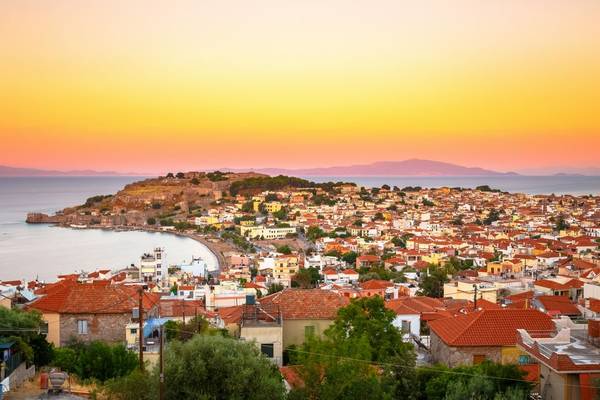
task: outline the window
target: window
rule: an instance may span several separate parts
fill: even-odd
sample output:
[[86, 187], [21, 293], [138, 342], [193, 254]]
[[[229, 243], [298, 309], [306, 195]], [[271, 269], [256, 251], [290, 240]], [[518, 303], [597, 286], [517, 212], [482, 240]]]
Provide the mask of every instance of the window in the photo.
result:
[[402, 320], [402, 322], [401, 331], [404, 333], [410, 333], [411, 321]]
[[477, 355], [473, 355], [473, 364], [475, 365], [483, 363], [486, 359], [486, 355], [480, 354], [475, 354]]
[[134, 328], [130, 329], [131, 336], [132, 335], [137, 335], [137, 328]]
[[304, 331], [305, 337], [313, 336], [315, 333], [315, 326], [311, 325], [304, 327]]
[[274, 344], [270, 343], [271, 344], [261, 344], [261, 353], [268, 357], [269, 358], [273, 358], [274, 356]]
[[86, 320], [78, 320], [77, 322], [78, 330], [78, 334], [82, 335], [87, 334], [88, 334], [88, 321]]

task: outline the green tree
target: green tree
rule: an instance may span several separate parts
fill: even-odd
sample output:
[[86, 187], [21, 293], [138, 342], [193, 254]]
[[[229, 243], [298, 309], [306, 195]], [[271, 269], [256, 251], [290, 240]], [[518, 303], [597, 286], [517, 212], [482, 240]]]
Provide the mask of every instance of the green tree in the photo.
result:
[[287, 210], [285, 208], [281, 208], [280, 210], [273, 213], [273, 216], [279, 220], [287, 220], [288, 214]]
[[38, 366], [47, 365], [51, 360], [53, 356], [53, 347], [41, 333], [43, 325], [45, 325], [40, 313], [36, 311], [25, 311], [0, 307], [0, 336], [6, 337], [5, 341], [17, 341], [19, 347], [23, 352], [27, 361], [33, 362]]
[[417, 378], [419, 399], [436, 400], [472, 399], [491, 400], [509, 399], [514, 400], [525, 400], [531, 388], [530, 383], [524, 380], [525, 372], [515, 365], [504, 365], [487, 361], [481, 364], [472, 366], [462, 366], [450, 369], [444, 366], [422, 367], [417, 370]]
[[419, 295], [439, 298], [443, 297], [444, 289], [444, 283], [449, 282], [446, 269], [442, 267], [438, 267], [430, 263], [429, 269], [429, 273], [425, 272], [421, 280], [420, 285]]
[[255, 344], [242, 342], [219, 336], [206, 336], [198, 335], [184, 343], [176, 341], [169, 344], [165, 355], [165, 376], [168, 383], [165, 394], [167, 399], [217, 399], [284, 399], [284, 388], [282, 380], [276, 366], [260, 354]]
[[424, 206], [431, 207], [435, 205], [432, 201], [426, 198], [423, 198], [422, 201], [422, 203]]
[[492, 209], [488, 214], [486, 218], [483, 220], [483, 224], [486, 225], [490, 225], [494, 222], [499, 220], [500, 218], [500, 213], [498, 210], [494, 209]]
[[386, 399], [396, 395], [400, 398], [408, 398], [405, 394], [411, 394], [415, 381], [415, 354], [412, 346], [402, 341], [401, 333], [391, 324], [396, 314], [386, 308], [383, 299], [378, 296], [353, 300], [350, 305], [340, 309], [334, 322], [325, 332], [323, 338], [309, 335], [302, 349], [289, 351], [296, 354], [291, 360], [302, 365], [298, 368], [306, 386], [302, 389], [292, 391], [289, 398], [308, 399], [335, 399], [339, 398], [362, 399]]
[[53, 364], [68, 372], [73, 373], [82, 379], [97, 379], [103, 382], [110, 379], [127, 375], [138, 366], [138, 358], [136, 353], [128, 350], [121, 344], [112, 345], [99, 341], [94, 341], [89, 343], [74, 342], [65, 347], [61, 347], [54, 350], [55, 356]]
[[392, 242], [396, 247], [405, 248], [406, 248], [406, 244], [407, 240], [411, 238], [414, 235], [410, 234], [405, 234], [401, 236], [396, 236], [392, 238]]
[[283, 290], [284, 288], [285, 287], [281, 284], [277, 283], [274, 283], [270, 285], [268, 289], [268, 294], [271, 294], [279, 292]]
[[309, 226], [306, 232], [306, 236], [309, 240], [314, 242], [315, 241], [319, 238], [327, 236], [326, 235], [326, 234], [322, 229], [317, 226]]
[[283, 245], [277, 247], [277, 252], [287, 255], [291, 254], [292, 252], [292, 250], [289, 245]]
[[34, 364], [38, 367], [48, 365], [52, 362], [54, 355], [54, 348], [53, 344], [48, 342], [45, 336], [40, 334], [37, 334], [30, 338], [28, 344], [32, 348], [33, 354], [33, 358]]
[[153, 217], [149, 217], [146, 222], [147, 222], [148, 225], [152, 225], [152, 226], [156, 225], [156, 219]]
[[0, 330], [4, 336], [17, 336], [21, 337], [26, 341], [35, 336], [38, 335], [41, 328], [44, 324], [40, 313], [33, 311], [25, 311], [0, 307]]
[[251, 213], [249, 212], [254, 212], [254, 206], [252, 201], [248, 201], [244, 203], [243, 202], [241, 209], [244, 212]]
[[358, 256], [359, 255], [355, 252], [353, 250], [342, 255], [341, 259], [350, 265], [354, 265], [356, 263], [356, 259]]
[[130, 374], [126, 376], [118, 378], [114, 378], [106, 382], [102, 392], [110, 400], [158, 400], [158, 380], [154, 374], [145, 373], [137, 369]]
[[336, 319], [332, 325], [327, 329], [327, 336], [335, 341], [342, 341], [346, 339], [357, 338], [364, 335], [368, 338], [370, 346], [372, 350], [372, 361], [381, 362], [386, 361], [398, 354], [405, 346], [410, 346], [403, 342], [401, 333], [392, 323], [396, 316], [394, 312], [386, 308], [383, 298], [380, 296], [369, 297], [361, 298], [351, 301], [350, 305], [339, 309]]
[[313, 337], [309, 337], [301, 350], [290, 349], [294, 360], [300, 364], [299, 373], [304, 382], [304, 387], [292, 390], [288, 396], [289, 400], [310, 399], [330, 400], [343, 399], [362, 399], [366, 400], [391, 399], [392, 388], [382, 384], [379, 370], [369, 362], [371, 358], [371, 350], [366, 336], [348, 339], [338, 343]]
[[299, 270], [294, 277], [292, 281], [292, 286], [306, 289], [307, 288], [314, 288], [318, 282], [320, 278], [319, 271], [314, 267], [310, 267], [308, 268], [303, 268]]
[[559, 232], [563, 230], [565, 230], [569, 228], [569, 224], [566, 221], [564, 215], [560, 214], [556, 219], [555, 226], [555, 230]]

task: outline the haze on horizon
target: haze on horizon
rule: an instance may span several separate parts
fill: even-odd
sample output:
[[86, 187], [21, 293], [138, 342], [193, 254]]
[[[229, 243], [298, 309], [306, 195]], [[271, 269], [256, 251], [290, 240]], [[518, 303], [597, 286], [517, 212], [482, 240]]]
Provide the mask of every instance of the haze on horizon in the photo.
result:
[[1, 165], [62, 170], [85, 169], [143, 172], [229, 167], [234, 168], [265, 167], [298, 168], [369, 163], [374, 161], [422, 158], [503, 171], [544, 170], [559, 166], [567, 168], [600, 167], [600, 23], [600, 3], [596, 0], [507, 0], [497, 1], [457, 0], [378, 1], [374, 2], [266, 0], [259, 3], [243, 1], [127, 1], [106, 0], [37, 2], [33, 0], [6, 0], [0, 3], [0, 140], [2, 144]]

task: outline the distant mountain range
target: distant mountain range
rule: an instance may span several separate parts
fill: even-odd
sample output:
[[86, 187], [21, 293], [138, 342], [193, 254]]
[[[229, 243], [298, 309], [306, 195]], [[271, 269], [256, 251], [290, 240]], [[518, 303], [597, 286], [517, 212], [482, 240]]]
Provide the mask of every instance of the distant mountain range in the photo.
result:
[[[415, 159], [400, 161], [382, 161], [366, 164], [312, 168], [291, 169], [279, 168], [220, 168], [221, 171], [240, 172], [251, 171], [271, 175], [282, 175], [314, 177], [323, 176], [341, 177], [394, 176], [417, 177], [421, 176], [440, 177], [510, 176], [529, 175], [580, 176], [600, 176], [600, 168], [556, 168], [521, 170], [517, 172], [500, 172], [477, 167], [467, 167], [455, 164], [431, 160]], [[108, 171], [82, 170], [61, 171], [26, 168], [18, 168], [0, 165], [0, 177], [53, 176], [157, 176], [157, 173], [124, 172]]]
[[67, 171], [47, 170], [28, 168], [18, 168], [0, 165], [0, 177], [34, 177], [57, 176], [146, 176], [146, 174], [134, 173], [123, 173], [112, 171], [77, 170]]
[[[519, 174], [512, 172], [505, 173], [474, 167], [466, 167], [449, 163], [436, 161], [417, 159], [412, 159], [401, 161], [384, 161], [367, 164], [363, 164], [346, 166], [338, 166], [319, 168], [297, 169], [263, 168], [253, 169], [254, 172], [264, 173], [270, 175], [315, 176], [338, 176], [342, 177], [361, 176], [514, 176]], [[228, 169], [231, 171], [242, 171], [236, 170]]]

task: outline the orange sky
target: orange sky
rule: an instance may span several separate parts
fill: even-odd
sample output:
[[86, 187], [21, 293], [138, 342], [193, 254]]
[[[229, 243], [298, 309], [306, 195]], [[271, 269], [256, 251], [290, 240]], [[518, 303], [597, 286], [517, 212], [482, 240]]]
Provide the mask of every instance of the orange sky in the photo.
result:
[[0, 165], [62, 169], [81, 168], [155, 172], [222, 167], [310, 167], [413, 158], [428, 158], [507, 171], [556, 165], [577, 167], [600, 166], [600, 2], [596, 0], [440, 0], [390, 1], [292, 0], [234, 1], [67, 1], [3, 0], [0, 7]]

